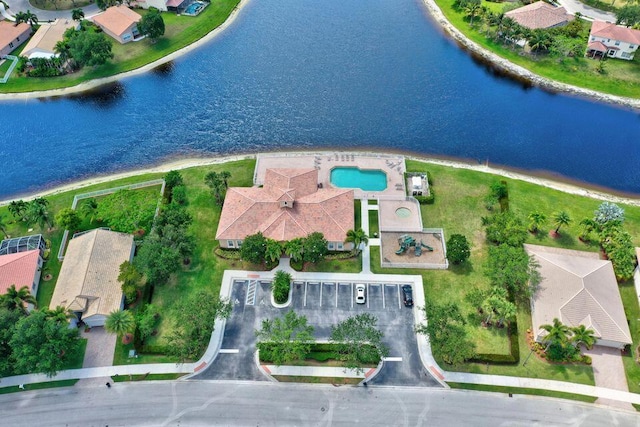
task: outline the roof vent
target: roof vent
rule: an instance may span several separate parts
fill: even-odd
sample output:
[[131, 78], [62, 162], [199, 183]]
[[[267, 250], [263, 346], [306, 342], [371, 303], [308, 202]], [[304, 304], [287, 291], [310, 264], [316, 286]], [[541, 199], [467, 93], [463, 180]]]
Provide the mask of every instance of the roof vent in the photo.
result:
[[280, 202], [280, 207], [283, 208], [293, 208], [294, 201], [292, 200], [283, 200], [281, 201]]

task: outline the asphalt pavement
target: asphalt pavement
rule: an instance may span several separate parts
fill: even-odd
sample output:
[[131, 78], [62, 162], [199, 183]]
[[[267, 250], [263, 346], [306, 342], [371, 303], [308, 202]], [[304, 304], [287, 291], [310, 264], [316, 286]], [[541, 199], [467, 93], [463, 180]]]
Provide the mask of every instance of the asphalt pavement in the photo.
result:
[[101, 384], [94, 387], [55, 389], [0, 395], [0, 418], [2, 425], [15, 427], [138, 426], [211, 426], [215, 425], [252, 426], [349, 426], [358, 425], [369, 426], [422, 425], [454, 427], [459, 426], [605, 426], [637, 426], [640, 418], [634, 414], [566, 400], [519, 396], [510, 397], [500, 393], [482, 393], [432, 388], [334, 386], [263, 382], [240, 383], [209, 381], [168, 381], [160, 382], [114, 383], [110, 389]]

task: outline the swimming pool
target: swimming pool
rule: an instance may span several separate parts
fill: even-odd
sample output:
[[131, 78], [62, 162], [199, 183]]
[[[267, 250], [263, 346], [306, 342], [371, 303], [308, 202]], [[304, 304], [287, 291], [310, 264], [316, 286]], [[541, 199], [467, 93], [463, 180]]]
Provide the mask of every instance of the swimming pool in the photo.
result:
[[206, 6], [208, 4], [201, 2], [197, 1], [193, 3], [192, 3], [187, 7], [183, 13], [183, 14], [187, 15], [194, 16], [198, 15]]
[[336, 167], [331, 170], [330, 177], [331, 184], [340, 188], [358, 188], [367, 191], [384, 191], [387, 187], [387, 178], [386, 173], [381, 170], [364, 170], [354, 167]]

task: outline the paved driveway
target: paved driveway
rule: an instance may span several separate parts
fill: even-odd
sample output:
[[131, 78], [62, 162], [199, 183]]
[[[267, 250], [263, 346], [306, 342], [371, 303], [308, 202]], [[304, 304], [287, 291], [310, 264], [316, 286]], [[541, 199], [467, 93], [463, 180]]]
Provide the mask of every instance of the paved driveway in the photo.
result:
[[232, 315], [226, 324], [221, 353], [211, 365], [195, 378], [202, 379], [242, 379], [263, 380], [254, 362], [255, 346], [254, 330], [260, 328], [262, 319], [276, 317], [290, 309], [307, 317], [309, 324], [314, 326], [316, 339], [329, 339], [331, 326], [353, 315], [368, 312], [377, 316], [379, 328], [383, 331], [393, 361], [385, 362], [384, 368], [370, 384], [392, 385], [440, 386], [435, 380], [424, 372], [420, 359], [413, 327], [413, 309], [403, 306], [398, 283], [365, 283], [367, 290], [366, 304], [355, 304], [354, 282], [343, 282], [301, 281], [293, 283], [292, 302], [290, 308], [278, 309], [272, 306], [270, 300], [270, 285], [268, 281], [246, 280], [236, 280], [233, 285], [231, 300], [234, 305]]
[[116, 344], [116, 335], [105, 332], [107, 331], [102, 327], [95, 327], [89, 332], [81, 331], [81, 337], [87, 339], [87, 345], [83, 362], [83, 368], [109, 366], [113, 365], [114, 352]]
[[[620, 350], [596, 345], [590, 350], [585, 350], [584, 354], [589, 355], [592, 360], [592, 366], [594, 374], [595, 383], [597, 387], [607, 388], [624, 391], [628, 391], [628, 386]], [[597, 403], [633, 410], [632, 405], [627, 403], [599, 398]]]
[[591, 20], [595, 19], [603, 21], [616, 22], [616, 17], [614, 13], [603, 11], [590, 6], [586, 5], [578, 0], [558, 0], [558, 3], [562, 6], [564, 6], [568, 13], [575, 16], [575, 13], [580, 12], [584, 17], [591, 18]]

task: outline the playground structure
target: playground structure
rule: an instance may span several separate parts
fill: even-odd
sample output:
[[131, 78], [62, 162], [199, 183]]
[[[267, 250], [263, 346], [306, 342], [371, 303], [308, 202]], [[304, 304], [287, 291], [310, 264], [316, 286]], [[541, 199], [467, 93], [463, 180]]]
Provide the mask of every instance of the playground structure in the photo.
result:
[[425, 244], [420, 240], [419, 244], [412, 236], [405, 234], [398, 238], [398, 243], [401, 247], [394, 253], [397, 255], [402, 255], [413, 247], [415, 256], [418, 257], [422, 255], [422, 250], [424, 249], [430, 252], [435, 251], [432, 247]]

